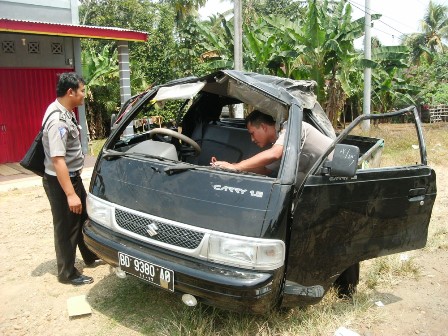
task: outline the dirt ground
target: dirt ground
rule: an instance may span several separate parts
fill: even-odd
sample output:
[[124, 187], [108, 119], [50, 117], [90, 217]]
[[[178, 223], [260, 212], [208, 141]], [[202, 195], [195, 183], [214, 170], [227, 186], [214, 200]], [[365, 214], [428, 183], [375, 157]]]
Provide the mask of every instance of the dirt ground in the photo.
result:
[[[28, 187], [0, 192], [0, 210], [2, 221], [0, 228], [0, 254], [2, 258], [0, 269], [0, 335], [140, 335], [136, 330], [114, 320], [114, 316], [107, 316], [94, 309], [90, 316], [72, 319], [68, 317], [67, 298], [85, 294], [89, 298], [100, 292], [102, 283], [114, 276], [106, 264], [93, 269], [85, 268], [84, 273], [95, 278], [95, 284], [78, 287], [58, 283], [56, 279], [56, 263], [53, 245], [51, 217], [48, 201], [42, 187]], [[419, 279], [402, 279], [391, 288], [379, 288], [378, 296], [384, 304], [382, 322], [367, 326], [364, 330], [355, 330], [360, 334], [368, 336], [391, 335], [448, 335], [448, 249], [424, 248], [426, 249], [411, 252], [416, 264], [420, 266], [421, 274]], [[446, 242], [447, 236], [446, 226], [448, 195], [448, 173], [446, 167], [437, 166], [438, 194], [430, 226], [433, 235], [441, 227], [443, 232], [438, 232]], [[80, 270], [85, 267], [79, 256], [77, 263]]]

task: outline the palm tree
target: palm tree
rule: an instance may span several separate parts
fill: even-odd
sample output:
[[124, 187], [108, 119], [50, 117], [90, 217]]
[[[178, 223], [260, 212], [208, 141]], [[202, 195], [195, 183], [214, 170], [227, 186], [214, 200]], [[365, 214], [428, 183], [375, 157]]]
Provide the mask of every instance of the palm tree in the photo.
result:
[[176, 15], [176, 20], [177, 26], [188, 17], [197, 15], [197, 10], [202, 7], [206, 4], [207, 0], [165, 0], [164, 2], [169, 3], [174, 8]]
[[435, 53], [443, 53], [446, 48], [446, 46], [442, 40], [448, 38], [448, 7], [440, 4], [435, 4], [430, 0], [427, 10], [423, 19], [421, 22], [421, 33], [415, 33], [408, 36], [405, 40], [404, 44], [412, 48], [412, 61], [415, 63], [419, 63], [420, 58], [423, 57], [430, 62], [431, 62]]
[[422, 22], [422, 29], [426, 37], [427, 45], [431, 51], [436, 52], [443, 52], [444, 46], [442, 39], [448, 37], [448, 7], [444, 5], [435, 4], [431, 1], [429, 3], [428, 9]]

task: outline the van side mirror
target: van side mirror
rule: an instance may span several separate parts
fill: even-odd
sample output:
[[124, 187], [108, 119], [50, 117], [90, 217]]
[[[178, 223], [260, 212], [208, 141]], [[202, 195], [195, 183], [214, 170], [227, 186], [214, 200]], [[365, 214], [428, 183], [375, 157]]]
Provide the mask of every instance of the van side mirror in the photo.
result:
[[344, 144], [337, 144], [335, 147], [332, 160], [325, 162], [322, 169], [322, 173], [327, 174], [331, 176], [338, 177], [351, 177], [355, 176], [358, 164], [358, 160], [360, 151], [358, 147], [356, 146]]

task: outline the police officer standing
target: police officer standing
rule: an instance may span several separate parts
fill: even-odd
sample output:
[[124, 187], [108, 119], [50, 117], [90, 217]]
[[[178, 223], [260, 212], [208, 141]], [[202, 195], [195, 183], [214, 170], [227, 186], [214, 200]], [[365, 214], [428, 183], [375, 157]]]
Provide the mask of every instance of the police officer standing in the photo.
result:
[[75, 267], [76, 249], [77, 245], [86, 265], [94, 265], [98, 257], [86, 247], [82, 234], [82, 224], [87, 217], [86, 208], [86, 192], [80, 175], [84, 164], [84, 156], [82, 152], [79, 128], [73, 110], [84, 103], [85, 93], [85, 82], [77, 73], [60, 73], [57, 85], [57, 99], [49, 105], [43, 119], [43, 123], [49, 116], [43, 135], [43, 142], [45, 153], [45, 173], [43, 179], [43, 185], [50, 203], [53, 218], [54, 234], [54, 243], [55, 247], [59, 282], [76, 285], [91, 284], [94, 278], [83, 275]]

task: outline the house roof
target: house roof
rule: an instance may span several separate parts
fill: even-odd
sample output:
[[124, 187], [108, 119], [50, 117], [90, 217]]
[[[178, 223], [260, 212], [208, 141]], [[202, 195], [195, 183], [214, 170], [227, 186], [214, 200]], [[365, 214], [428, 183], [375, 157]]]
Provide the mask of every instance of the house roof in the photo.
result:
[[44, 35], [49, 35], [66, 36], [84, 38], [119, 40], [133, 41], [142, 42], [147, 41], [148, 33], [144, 32], [112, 27], [104, 27], [53, 23], [34, 21], [12, 20], [13, 19], [0, 18], [0, 32], [21, 33]]

